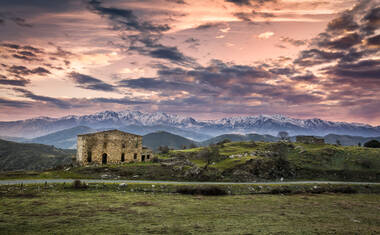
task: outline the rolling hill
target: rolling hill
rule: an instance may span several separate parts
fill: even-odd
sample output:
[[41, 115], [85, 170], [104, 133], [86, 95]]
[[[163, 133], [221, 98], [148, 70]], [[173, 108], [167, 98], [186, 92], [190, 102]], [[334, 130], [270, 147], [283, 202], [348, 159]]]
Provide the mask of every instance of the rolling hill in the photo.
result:
[[345, 146], [354, 145], [358, 145], [359, 143], [362, 145], [367, 142], [374, 139], [380, 141], [380, 136], [378, 137], [366, 137], [356, 136], [340, 135], [331, 134], [324, 136], [325, 142], [331, 144], [335, 144], [338, 139], [340, 143]]
[[170, 148], [177, 149], [181, 149], [185, 146], [188, 147], [192, 145], [197, 145], [197, 143], [181, 136], [166, 132], [162, 131], [158, 131], [160, 132], [156, 132], [148, 134], [143, 136], [143, 145], [148, 147], [154, 150], [157, 150], [159, 146], [167, 146]]
[[10, 141], [0, 140], [0, 171], [30, 170], [42, 170], [52, 168], [58, 166], [66, 165], [70, 164], [72, 160], [72, 156], [76, 155], [74, 150], [68, 150], [58, 149], [54, 147], [40, 144], [18, 143], [12, 142]]
[[60, 131], [56, 132], [43, 136], [31, 139], [32, 140], [25, 141], [27, 142], [43, 144], [48, 145], [53, 145], [58, 148], [69, 149], [75, 149], [76, 147], [77, 139], [77, 135], [81, 134], [85, 134], [95, 132], [97, 131], [93, 129], [85, 126], [78, 126], [76, 127], [75, 127]]

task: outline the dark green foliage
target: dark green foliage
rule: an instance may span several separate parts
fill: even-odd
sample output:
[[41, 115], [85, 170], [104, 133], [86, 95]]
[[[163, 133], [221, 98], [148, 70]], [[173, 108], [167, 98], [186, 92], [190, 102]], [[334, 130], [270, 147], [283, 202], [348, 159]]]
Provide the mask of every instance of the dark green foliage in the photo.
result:
[[60, 166], [68, 165], [72, 164], [72, 157], [75, 156], [75, 151], [69, 150], [58, 149], [53, 146], [49, 146], [40, 144], [32, 144], [18, 143], [7, 141], [0, 140], [0, 171], [30, 170], [41, 170], [53, 168]]
[[77, 179], [73, 181], [72, 186], [74, 189], [83, 189], [88, 188], [88, 185], [86, 183], [82, 182], [78, 179]]
[[295, 193], [292, 190], [286, 187], [277, 187], [279, 188], [275, 188], [270, 191], [270, 194], [288, 194]]
[[290, 139], [289, 140], [289, 136], [288, 132], [284, 131], [280, 131], [278, 134], [278, 138], [279, 137], [281, 141], [289, 141]]
[[218, 145], [212, 145], [208, 147], [203, 149], [199, 152], [198, 157], [206, 161], [205, 169], [206, 168], [213, 162], [217, 162], [216, 161], [220, 160], [221, 154], [220, 156], [219, 147]]
[[216, 144], [222, 147], [224, 147], [224, 144], [229, 143], [232, 141], [228, 139], [225, 139], [221, 141]]
[[152, 160], [153, 163], [158, 163], [159, 162], [159, 158], [158, 157], [154, 157]]
[[373, 148], [380, 148], [380, 142], [376, 140], [371, 140], [367, 142], [364, 144], [364, 147]]
[[227, 195], [227, 191], [217, 186], [211, 186], [203, 187], [199, 186], [197, 187], [181, 187], [177, 189], [177, 193], [184, 194], [197, 195], [214, 196], [218, 196]]

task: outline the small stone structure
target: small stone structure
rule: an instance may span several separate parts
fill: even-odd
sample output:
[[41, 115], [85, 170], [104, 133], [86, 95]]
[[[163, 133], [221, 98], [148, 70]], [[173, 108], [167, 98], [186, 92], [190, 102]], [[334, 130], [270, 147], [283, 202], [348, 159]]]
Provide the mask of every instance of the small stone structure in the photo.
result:
[[77, 155], [76, 160], [80, 165], [97, 164], [107, 164], [109, 163], [114, 164], [134, 161], [139, 162], [150, 161], [153, 156], [152, 151], [142, 146], [142, 136], [132, 134], [116, 130], [110, 130], [108, 131], [78, 135], [77, 140]]
[[324, 144], [325, 142], [323, 138], [319, 138], [314, 136], [296, 136], [296, 142], [307, 144]]

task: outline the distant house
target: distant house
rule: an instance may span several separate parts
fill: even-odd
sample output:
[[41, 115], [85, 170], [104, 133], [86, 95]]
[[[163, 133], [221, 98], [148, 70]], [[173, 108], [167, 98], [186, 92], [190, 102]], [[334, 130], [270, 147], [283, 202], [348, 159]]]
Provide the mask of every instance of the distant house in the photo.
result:
[[136, 161], [140, 162], [149, 161], [152, 159], [152, 151], [142, 146], [142, 136], [116, 130], [110, 130], [101, 132], [79, 135], [77, 137], [77, 154], [76, 161], [81, 165], [86, 165], [94, 163], [97, 164], [107, 164], [109, 163], [114, 164], [126, 162]]
[[319, 138], [314, 136], [296, 136], [296, 142], [307, 144], [324, 144], [325, 142], [323, 138]]

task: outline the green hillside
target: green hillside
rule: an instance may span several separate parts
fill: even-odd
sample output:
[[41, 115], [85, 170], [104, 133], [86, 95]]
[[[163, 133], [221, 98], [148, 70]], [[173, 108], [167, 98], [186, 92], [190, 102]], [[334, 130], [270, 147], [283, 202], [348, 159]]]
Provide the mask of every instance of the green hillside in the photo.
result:
[[[213, 163], [207, 167], [213, 170], [207, 174], [216, 179], [224, 179], [246, 181], [264, 179], [277, 179], [281, 178], [292, 179], [313, 179], [346, 180], [361, 180], [380, 181], [380, 149], [369, 148], [353, 146], [338, 146], [327, 144], [316, 145], [312, 144], [289, 143], [243, 142], [232, 142], [217, 146], [220, 156], [213, 159]], [[195, 163], [198, 167], [205, 168], [207, 160], [200, 153], [205, 148], [195, 148], [197, 149], [178, 150], [170, 152], [172, 157], [184, 157]]]
[[33, 144], [17, 143], [8, 141], [0, 140], [0, 171], [30, 170], [42, 170], [64, 165], [71, 164], [72, 158], [75, 154], [75, 151], [69, 150], [58, 149], [54, 147], [40, 144]]
[[176, 149], [182, 149], [185, 145], [188, 149], [188, 147], [195, 144], [196, 145], [197, 143], [181, 136], [170, 133], [169, 132], [159, 131], [160, 132], [156, 132], [148, 134], [143, 136], [143, 145], [148, 147], [154, 150], [157, 150], [159, 146], [168, 146], [169, 148]]
[[202, 146], [206, 146], [211, 144], [215, 144], [226, 139], [231, 141], [232, 142], [252, 141], [272, 142], [274, 142], [278, 141], [278, 138], [274, 136], [269, 135], [251, 134], [242, 135], [238, 134], [224, 134], [212, 138], [202, 142], [201, 143]]
[[342, 135], [330, 134], [325, 136], [324, 135], [325, 142], [330, 144], [334, 144], [338, 141], [337, 140], [339, 141], [341, 145], [348, 146], [356, 146], [360, 143], [362, 145], [367, 142], [371, 140], [376, 140], [380, 141], [380, 137], [366, 137], [356, 136]]

